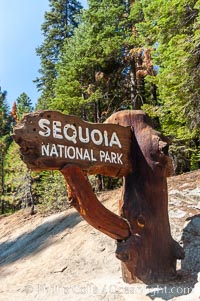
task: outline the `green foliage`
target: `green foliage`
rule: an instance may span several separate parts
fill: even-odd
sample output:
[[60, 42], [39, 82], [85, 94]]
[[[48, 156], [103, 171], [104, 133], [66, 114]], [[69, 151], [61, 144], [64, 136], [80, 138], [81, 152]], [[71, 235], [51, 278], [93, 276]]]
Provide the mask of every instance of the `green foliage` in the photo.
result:
[[33, 108], [31, 100], [25, 92], [24, 92], [17, 98], [16, 102], [17, 108], [17, 119], [20, 120], [21, 120], [23, 116], [25, 113], [29, 113], [33, 111]]
[[38, 207], [40, 211], [42, 213], [59, 211], [64, 210], [68, 207], [67, 202], [67, 194], [66, 185], [63, 177], [60, 172], [56, 171], [50, 171], [52, 172], [43, 171], [45, 172], [38, 173], [34, 173], [33, 176], [37, 179], [33, 185], [33, 188], [39, 201], [39, 203]]
[[2, 91], [0, 86], [0, 140], [5, 134], [6, 136], [9, 132], [11, 128], [11, 116], [10, 116], [8, 104], [7, 105], [6, 98], [7, 93], [6, 91]]
[[[200, 91], [199, 82], [200, 78], [199, 59], [199, 31], [200, 25], [199, 21], [200, 15], [200, 1], [189, 0], [171, 1], [146, 0], [140, 1], [143, 7], [144, 17], [144, 21], [136, 25], [137, 27], [140, 39], [146, 46], [154, 48], [153, 59], [154, 57], [154, 64], [158, 66], [158, 70], [156, 78], [150, 78], [149, 81], [152, 81], [158, 87], [158, 106], [153, 110], [159, 118], [161, 129], [165, 135], [170, 135], [173, 139], [173, 148], [176, 149], [176, 160], [180, 162], [179, 157], [183, 158], [181, 163], [183, 168], [178, 168], [179, 172], [189, 170], [190, 166], [193, 168], [198, 166], [196, 153], [199, 146], [200, 112]], [[145, 110], [150, 108], [144, 106]], [[185, 157], [185, 164], [183, 162]]]
[[[142, 38], [143, 42], [151, 47], [155, 47], [154, 56], [154, 63], [159, 66], [157, 77], [153, 80], [156, 84], [159, 91], [159, 97], [161, 106], [160, 111], [160, 118], [163, 130], [167, 134], [172, 135], [179, 139], [186, 138], [192, 138], [196, 134], [195, 130], [199, 128], [199, 114], [200, 110], [197, 105], [199, 102], [199, 78], [196, 73], [196, 59], [193, 53], [197, 46], [192, 41], [196, 35], [197, 31], [199, 31], [197, 26], [199, 13], [197, 9], [197, 3], [200, 1], [160, 1], [156, 0], [152, 1], [147, 0], [141, 1], [143, 6], [145, 21], [137, 25], [138, 31]], [[195, 72], [195, 76], [191, 79], [191, 75]], [[157, 8], [159, 5], [159, 11]]]
[[45, 13], [45, 20], [41, 27], [44, 36], [44, 40], [41, 46], [36, 49], [36, 54], [40, 57], [41, 61], [41, 67], [39, 71], [41, 76], [36, 79], [37, 86], [38, 90], [42, 92], [41, 96], [38, 102], [37, 109], [48, 109], [52, 99], [54, 98], [53, 86], [57, 77], [57, 73], [55, 69], [55, 64], [58, 62], [60, 53], [63, 47], [64, 41], [70, 37], [73, 33], [74, 28], [78, 26], [78, 16], [82, 8], [79, 2], [75, 0], [68, 0], [70, 1], [62, 0], [49, 0], [50, 11]]
[[[89, 1], [89, 9], [83, 13], [81, 25], [76, 29], [72, 38], [67, 40], [64, 47], [61, 60], [57, 65], [58, 78], [55, 84], [55, 94], [56, 96], [50, 107], [58, 109], [67, 113], [75, 113], [83, 116], [87, 119], [94, 121], [99, 121], [104, 119], [113, 112], [131, 106], [131, 76], [133, 73], [134, 63], [129, 53], [135, 42], [132, 36], [132, 32], [131, 21], [128, 12], [130, 8], [126, 1], [115, 1], [114, 6], [112, 1]], [[92, 115], [87, 115], [91, 108], [95, 108]]]
[[19, 148], [17, 144], [13, 142], [10, 146], [5, 157], [5, 163], [4, 161], [5, 171], [5, 178], [6, 196], [5, 201], [6, 199], [8, 209], [10, 208], [14, 210], [29, 206], [32, 201], [32, 193], [30, 188], [31, 186], [31, 173], [23, 162], [20, 157]]
[[193, 148], [191, 149], [191, 153], [190, 166], [191, 170], [195, 170], [200, 168], [200, 146], [199, 146], [195, 148]]
[[13, 142], [10, 146], [5, 157], [4, 167], [5, 173], [5, 187], [6, 193], [4, 199], [6, 203], [6, 211], [12, 210], [13, 211], [23, 208], [28, 207], [38, 204], [37, 207], [41, 212], [59, 211], [67, 208], [67, 194], [64, 181], [62, 175], [58, 172], [44, 172], [38, 173], [29, 171], [26, 166], [23, 162], [20, 157], [19, 148], [17, 144]]
[[5, 213], [5, 207], [6, 203], [5, 198], [6, 191], [5, 182], [5, 170], [4, 163], [7, 150], [9, 146], [11, 140], [9, 134], [9, 133], [11, 129], [11, 116], [9, 112], [9, 108], [6, 101], [6, 96], [7, 92], [5, 91], [1, 91], [1, 87], [0, 89], [0, 199], [1, 213]]

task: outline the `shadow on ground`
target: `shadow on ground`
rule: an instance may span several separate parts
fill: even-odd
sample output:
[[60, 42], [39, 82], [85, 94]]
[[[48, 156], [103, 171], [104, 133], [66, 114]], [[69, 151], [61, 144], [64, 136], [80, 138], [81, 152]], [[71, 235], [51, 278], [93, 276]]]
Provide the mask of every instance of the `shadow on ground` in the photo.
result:
[[1, 267], [14, 262], [18, 260], [26, 257], [32, 254], [34, 255], [36, 253], [49, 246], [49, 239], [54, 236], [62, 232], [66, 229], [72, 228], [79, 223], [82, 219], [78, 213], [71, 213], [70, 215], [55, 218], [55, 219], [48, 221], [42, 224], [32, 231], [23, 234], [16, 238], [17, 239], [7, 241], [1, 244], [0, 245], [0, 267]]
[[183, 230], [182, 239], [183, 246], [185, 253], [185, 259], [181, 263], [181, 270], [178, 271], [177, 279], [172, 282], [163, 284], [149, 285], [148, 288], [152, 290], [148, 295], [151, 299], [160, 298], [164, 300], [169, 300], [176, 297], [190, 294], [192, 290], [197, 282], [198, 273], [200, 272], [200, 215], [196, 215], [187, 219], [189, 222]]

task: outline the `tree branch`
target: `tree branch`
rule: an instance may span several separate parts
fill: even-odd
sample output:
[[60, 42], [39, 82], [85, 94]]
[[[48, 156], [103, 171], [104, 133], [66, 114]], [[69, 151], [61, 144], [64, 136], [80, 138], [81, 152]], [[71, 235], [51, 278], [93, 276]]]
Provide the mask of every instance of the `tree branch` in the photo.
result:
[[113, 213], [103, 206], [99, 201], [95, 195], [89, 182], [86, 178], [82, 170], [78, 167], [69, 165], [62, 169], [61, 171], [67, 183], [67, 187], [70, 186], [70, 202], [87, 222], [95, 228], [100, 231], [112, 238], [119, 240], [123, 240], [127, 239], [130, 235], [130, 230], [128, 222], [123, 218]]

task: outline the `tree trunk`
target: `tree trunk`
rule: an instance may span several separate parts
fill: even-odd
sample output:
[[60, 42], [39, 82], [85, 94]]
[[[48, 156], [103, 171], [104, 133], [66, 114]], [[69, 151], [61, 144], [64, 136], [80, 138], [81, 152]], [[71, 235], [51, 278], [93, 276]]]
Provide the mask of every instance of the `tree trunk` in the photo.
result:
[[118, 241], [116, 255], [123, 262], [122, 267], [123, 278], [125, 282], [131, 283], [140, 280], [147, 283], [151, 282], [168, 281], [176, 276], [176, 258], [182, 258], [182, 252], [180, 246], [171, 238], [168, 214], [167, 186], [166, 179], [158, 176], [148, 167], [141, 155], [137, 157], [140, 162], [140, 169], [125, 178], [124, 181], [122, 201], [120, 208], [121, 215], [128, 220], [131, 227], [132, 236], [125, 241]]
[[167, 148], [167, 144], [163, 139], [160, 134], [152, 129], [146, 115], [141, 111], [133, 111], [131, 112], [118, 112], [106, 121], [111, 122], [126, 126], [131, 124], [133, 133], [133, 143], [134, 171], [129, 175], [124, 178], [122, 198], [120, 205], [120, 213], [122, 217], [128, 220], [131, 230], [131, 236], [126, 240], [118, 240], [117, 244], [116, 257], [122, 261], [122, 273], [124, 281], [130, 283], [140, 281], [148, 283], [168, 281], [176, 276], [176, 260], [184, 257], [182, 249], [171, 237], [169, 220], [168, 215], [168, 197], [166, 176], [170, 174], [172, 170], [170, 159], [166, 156]]

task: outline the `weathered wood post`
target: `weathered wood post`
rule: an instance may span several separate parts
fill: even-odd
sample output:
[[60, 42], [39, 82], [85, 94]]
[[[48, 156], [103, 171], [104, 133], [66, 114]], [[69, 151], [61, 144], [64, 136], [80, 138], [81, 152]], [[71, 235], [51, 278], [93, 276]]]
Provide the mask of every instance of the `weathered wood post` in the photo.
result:
[[129, 283], [141, 280], [147, 283], [161, 281], [168, 281], [176, 276], [176, 259], [184, 259], [184, 254], [182, 249], [176, 241], [171, 237], [168, 213], [168, 194], [166, 177], [172, 175], [173, 170], [171, 161], [167, 154], [168, 150], [168, 145], [165, 138], [151, 127], [150, 120], [144, 112], [140, 111], [122, 111], [111, 116], [106, 122], [121, 124], [123, 126], [131, 126], [132, 132], [132, 147], [134, 167], [133, 172], [124, 177], [123, 191], [120, 206], [120, 215], [128, 220], [131, 230], [131, 235], [127, 240], [118, 241], [117, 246], [116, 255], [122, 262], [122, 271], [124, 281]]
[[[172, 174], [172, 165], [167, 153], [167, 143], [161, 134], [151, 128], [150, 121], [145, 113], [141, 111], [122, 111], [112, 115], [103, 125], [86, 123], [73, 116], [68, 116], [52, 111], [42, 111], [37, 113], [27, 114], [22, 122], [15, 128], [13, 137], [19, 145], [24, 161], [32, 170], [57, 169], [62, 172], [67, 184], [69, 200], [87, 222], [100, 231], [117, 241], [116, 257], [122, 261], [122, 272], [124, 281], [130, 283], [140, 281], [147, 283], [160, 282], [170, 280], [176, 276], [176, 260], [184, 257], [183, 249], [171, 238], [168, 214], [168, 198], [166, 177]], [[124, 176], [122, 198], [119, 207], [120, 215], [116, 215], [107, 209], [98, 201], [84, 172], [91, 174], [97, 173], [110, 176], [119, 177]]]

